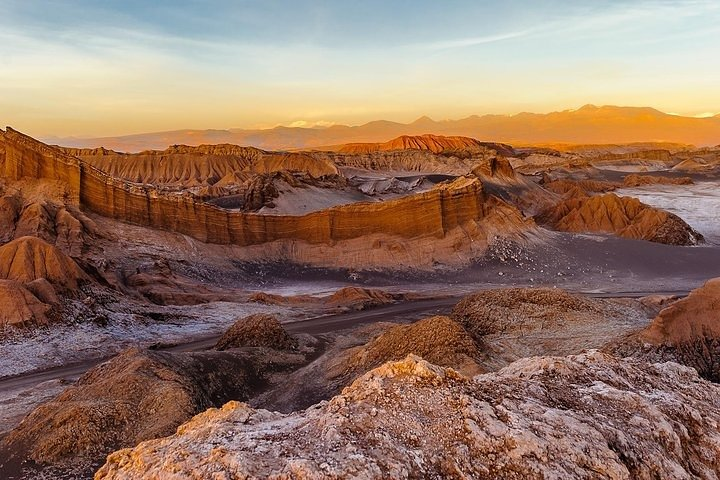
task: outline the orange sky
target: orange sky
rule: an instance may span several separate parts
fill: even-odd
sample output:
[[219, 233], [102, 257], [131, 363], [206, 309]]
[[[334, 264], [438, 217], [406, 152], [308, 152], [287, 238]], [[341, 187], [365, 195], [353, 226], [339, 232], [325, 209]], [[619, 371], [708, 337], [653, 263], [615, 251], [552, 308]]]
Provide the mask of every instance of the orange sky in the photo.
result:
[[270, 127], [275, 125], [358, 124], [379, 118], [407, 122], [424, 114], [439, 119], [489, 113], [545, 112], [578, 107], [586, 103], [653, 106], [665, 112], [693, 115], [720, 113], [720, 62], [716, 62], [720, 39], [720, 1], [625, 0], [561, 2], [552, 0], [495, 2], [350, 2], [214, 1], [212, 5], [187, 2], [96, 2], [72, 0], [55, 3], [9, 1], [0, 20], [0, 110], [3, 122], [37, 136], [98, 136], [186, 128]]

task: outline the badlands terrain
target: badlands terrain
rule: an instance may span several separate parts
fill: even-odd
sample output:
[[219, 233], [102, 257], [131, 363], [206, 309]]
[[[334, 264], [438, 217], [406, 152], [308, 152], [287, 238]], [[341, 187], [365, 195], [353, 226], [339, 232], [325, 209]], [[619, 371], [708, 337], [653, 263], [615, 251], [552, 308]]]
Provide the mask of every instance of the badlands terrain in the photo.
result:
[[[0, 139], [0, 478], [677, 478], [718, 478], [720, 449], [720, 147], [668, 143], [606, 144], [600, 127], [581, 144], [549, 144], [538, 137], [521, 144], [503, 143], [511, 134], [489, 135], [493, 143], [458, 135], [460, 126], [420, 119], [410, 130], [377, 139], [378, 132], [321, 136], [304, 144], [295, 140], [223, 142], [227, 136], [200, 146], [154, 138], [153, 150], [116, 147], [142, 141], [46, 144], [7, 127]], [[618, 113], [588, 106], [565, 118], [475, 118], [472, 123], [513, 129], [521, 121], [560, 131], [583, 115], [601, 119]], [[662, 117], [667, 127], [696, 132], [698, 145], [706, 145], [718, 129], [717, 117], [694, 122]], [[658, 116], [645, 108], [636, 115]]]

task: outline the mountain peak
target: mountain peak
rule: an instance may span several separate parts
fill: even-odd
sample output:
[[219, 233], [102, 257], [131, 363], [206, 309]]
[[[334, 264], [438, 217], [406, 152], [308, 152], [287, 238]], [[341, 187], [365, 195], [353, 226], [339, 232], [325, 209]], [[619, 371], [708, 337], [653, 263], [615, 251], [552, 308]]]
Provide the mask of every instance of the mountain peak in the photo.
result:
[[417, 119], [410, 124], [413, 125], [420, 125], [436, 123], [428, 116], [422, 116]]
[[579, 112], [590, 112], [595, 111], [600, 109], [601, 108], [593, 104], [586, 104], [576, 110]]

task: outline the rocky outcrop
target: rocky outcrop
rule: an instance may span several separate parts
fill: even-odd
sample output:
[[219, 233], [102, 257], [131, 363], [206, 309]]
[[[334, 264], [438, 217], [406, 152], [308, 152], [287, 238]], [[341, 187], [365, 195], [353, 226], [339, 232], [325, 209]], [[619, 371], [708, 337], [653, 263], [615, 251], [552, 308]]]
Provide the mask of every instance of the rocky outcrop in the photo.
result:
[[647, 205], [634, 198], [628, 197], [621, 197], [613, 193], [593, 196], [589, 196], [579, 191], [573, 191], [557, 204], [536, 216], [536, 221], [561, 231], [576, 232], [608, 233], [628, 238], [645, 240], [673, 245], [695, 245], [703, 241], [703, 236], [674, 214]]
[[47, 316], [50, 306], [44, 303], [20, 283], [10, 280], [0, 280], [0, 334], [5, 327], [24, 328], [45, 325], [49, 323]]
[[715, 382], [720, 382], [720, 277], [708, 281], [705, 285], [693, 291], [685, 298], [672, 303], [661, 311], [648, 327], [622, 341], [611, 344], [606, 349], [614, 354], [638, 357], [651, 361], [674, 361], [695, 368], [701, 376]]
[[103, 149], [63, 149], [67, 153], [77, 157], [112, 177], [136, 183], [159, 185], [175, 185], [187, 188], [204, 185], [213, 185], [222, 180], [239, 173], [265, 174], [280, 171], [304, 172], [316, 178], [328, 175], [338, 175], [336, 166], [324, 159], [319, 159], [304, 153], [287, 153], [267, 152], [259, 149], [226, 144], [194, 146], [175, 145], [163, 151], [147, 151], [136, 154], [125, 154]]
[[255, 314], [242, 318], [238, 318], [235, 322], [221, 337], [215, 345], [215, 349], [220, 351], [234, 348], [245, 347], [263, 347], [283, 351], [291, 351], [297, 349], [299, 343], [289, 335], [282, 326], [277, 318], [271, 315], [265, 314]]
[[231, 212], [181, 195], [167, 196], [159, 195], [154, 189], [136, 188], [126, 189], [110, 180], [99, 178], [92, 180], [88, 178], [82, 193], [83, 204], [102, 215], [156, 228], [179, 232], [209, 243], [232, 244], [244, 246], [289, 239], [313, 243], [331, 244], [338, 241], [380, 233], [408, 238], [426, 235], [442, 237], [451, 229], [471, 221], [483, 219], [503, 202], [493, 201], [484, 194], [481, 183], [477, 179], [460, 178], [451, 183], [440, 184], [429, 191], [386, 202], [362, 203], [338, 206], [300, 216], [247, 214], [240, 212]]
[[51, 179], [61, 182], [67, 186], [69, 194], [67, 200], [76, 205], [79, 199], [81, 170], [80, 161], [76, 158], [65, 153], [60, 149], [46, 145], [8, 127], [4, 131], [0, 130], [0, 141], [3, 145], [5, 152], [5, 157], [0, 168], [0, 176], [13, 180], [20, 180], [24, 178], [41, 179]]
[[516, 152], [508, 145], [483, 142], [467, 137], [446, 137], [434, 135], [424, 135], [420, 136], [403, 136], [382, 144], [346, 144], [336, 152], [314, 152], [312, 156], [328, 159], [338, 166], [377, 171], [434, 173], [456, 175], [466, 175], [479, 164], [492, 160], [513, 156]]
[[615, 190], [618, 186], [611, 182], [586, 179], [581, 180], [561, 179], [542, 182], [542, 186], [546, 189], [557, 194], [564, 195], [573, 192], [577, 189], [583, 192], [590, 193], [603, 193]]
[[379, 366], [388, 361], [399, 360], [410, 354], [418, 355], [437, 365], [451, 367], [470, 376], [481, 372], [475, 360], [480, 356], [480, 352], [471, 335], [458, 323], [445, 316], [436, 316], [418, 321], [408, 325], [399, 325], [390, 327], [365, 345], [351, 349], [346, 353], [335, 370], [348, 380]]
[[133, 446], [141, 441], [172, 434], [181, 423], [210, 407], [221, 405], [231, 399], [247, 399], [252, 391], [262, 386], [266, 374], [298, 362], [297, 356], [268, 352], [221, 352], [175, 353], [130, 349], [109, 361], [91, 370], [57, 397], [34, 410], [0, 442], [0, 476], [26, 465], [31, 468], [33, 464], [52, 464], [57, 468], [73, 468], [80, 469], [99, 464], [106, 454], [118, 448]]
[[28, 283], [44, 278], [60, 289], [67, 291], [76, 291], [81, 282], [90, 280], [72, 259], [62, 253], [55, 247], [36, 237], [22, 237], [0, 247], [0, 279], [14, 280], [23, 283]]
[[392, 294], [381, 290], [356, 287], [344, 287], [331, 295], [324, 299], [325, 303], [331, 306], [340, 306], [353, 308], [358, 310], [369, 307], [374, 306], [391, 303], [405, 298], [400, 294]]
[[711, 170], [717, 166], [716, 164], [709, 163], [700, 158], [688, 158], [678, 163], [672, 167], [672, 170], [678, 172], [685, 172], [689, 173], [700, 172], [705, 172]]
[[359, 154], [383, 151], [408, 150], [424, 150], [437, 153], [460, 150], [484, 150], [489, 147], [498, 150], [507, 156], [513, 156], [513, 150], [511, 146], [500, 144], [492, 144], [478, 141], [472, 138], [459, 136], [445, 136], [427, 134], [415, 136], [404, 135], [383, 143], [354, 143], [343, 145], [338, 151], [345, 154]]
[[688, 177], [668, 177], [648, 175], [631, 174], [626, 176], [623, 180], [623, 185], [626, 187], [634, 187], [650, 185], [692, 185], [694, 182], [692, 178]]
[[[402, 256], [400, 269], [409, 263], [415, 267], [418, 258], [426, 259], [430, 264], [459, 258], [456, 252], [469, 250], [472, 256], [462, 257], [467, 262], [486, 247], [492, 236], [504, 231], [513, 235], [532, 226], [515, 207], [485, 192], [479, 179], [462, 177], [426, 191], [390, 201], [342, 205], [302, 215], [265, 215], [234, 211], [204, 202], [188, 192], [175, 192], [114, 177], [87, 162], [75, 159], [66, 165], [69, 170], [63, 175], [79, 181], [79, 197], [83, 207], [104, 216], [149, 227], [183, 233], [204, 242], [244, 246], [265, 245], [260, 256], [309, 263], [317, 263], [317, 257], [325, 261], [339, 256], [326, 252], [342, 244], [344, 266], [372, 268]], [[48, 151], [63, 158], [64, 153], [23, 136], [22, 148], [31, 152], [24, 156], [40, 162], [32, 152]], [[427, 244], [421, 248], [430, 251], [430, 255], [405, 259], [402, 251], [406, 246], [395, 247], [410, 240]], [[168, 176], [181, 181], [187, 180], [184, 172], [196, 170], [183, 168], [180, 161], [168, 162]], [[235, 154], [234, 146], [209, 147], [201, 149], [209, 165], [229, 148]], [[462, 159], [454, 158], [462, 163], [465, 173], [479, 162], [474, 153]], [[43, 179], [57, 180], [54, 170], [45, 169], [34, 173]], [[190, 155], [191, 147], [177, 147], [169, 150], [169, 155]], [[212, 168], [200, 170], [200, 177], [212, 176]], [[6, 157], [5, 167], [22, 156]], [[313, 155], [322, 164], [334, 164], [330, 160]], [[436, 156], [432, 152], [416, 150], [414, 154]], [[256, 167], [263, 171], [273, 168], [271, 163]], [[260, 195], [259, 203], [266, 203], [269, 195]], [[263, 158], [264, 153], [251, 150], [252, 154]], [[388, 152], [403, 158], [404, 152]], [[106, 151], [97, 157], [114, 156]], [[493, 149], [486, 154], [495, 157], [496, 153]], [[366, 258], [356, 258], [356, 250]], [[257, 252], [248, 250], [247, 254], [257, 256]], [[183, 172], [173, 173], [176, 165]], [[216, 171], [219, 180], [225, 176]], [[121, 161], [116, 168], [124, 168]], [[67, 232], [77, 231], [68, 227]], [[427, 165], [423, 160], [418, 165]]]
[[516, 332], [548, 328], [552, 325], [570, 321], [577, 315], [591, 315], [601, 312], [602, 308], [598, 302], [560, 289], [542, 288], [509, 288], [483, 291], [466, 297], [455, 305], [450, 316], [465, 328], [478, 340], [487, 335], [499, 333]]
[[6, 243], [14, 238], [16, 225], [22, 206], [19, 198], [15, 196], [7, 196], [0, 197], [0, 244]]
[[206, 412], [180, 427], [174, 436], [142, 443], [136, 447], [113, 453], [96, 475], [98, 480], [178, 477], [189, 478], [517, 478], [533, 479], [554, 478], [651, 478], [660, 475], [670, 478], [713, 478], [719, 474], [717, 428], [720, 418], [720, 387], [700, 379], [693, 370], [671, 363], [653, 365], [592, 352], [571, 357], [538, 357], [521, 360], [500, 371], [468, 379], [449, 369], [440, 368], [413, 356], [369, 372], [329, 402], [287, 415], [256, 410], [236, 401]]
[[141, 264], [131, 272], [122, 272], [122, 284], [140, 294], [152, 302], [159, 305], [193, 305], [217, 301], [233, 301], [237, 300], [237, 294], [230, 289], [225, 289], [221, 291], [214, 290], [205, 285], [181, 275], [174, 271], [168, 261], [164, 259], [154, 261]]

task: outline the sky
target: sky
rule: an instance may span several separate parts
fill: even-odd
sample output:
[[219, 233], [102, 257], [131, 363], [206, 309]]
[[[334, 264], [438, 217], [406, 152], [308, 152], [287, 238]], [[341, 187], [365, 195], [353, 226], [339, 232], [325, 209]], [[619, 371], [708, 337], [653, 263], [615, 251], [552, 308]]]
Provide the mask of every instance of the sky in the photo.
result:
[[36, 136], [102, 136], [190, 128], [265, 128], [280, 125], [306, 126], [362, 123], [379, 119], [409, 122], [425, 114], [434, 119], [456, 119], [475, 114], [512, 114], [524, 111], [545, 112], [577, 108], [586, 103], [654, 107], [666, 112], [697, 116], [720, 113], [720, 0], [628, 0], [382, 1], [226, 0], [207, 1], [131, 0], [0, 0], [0, 122]]

